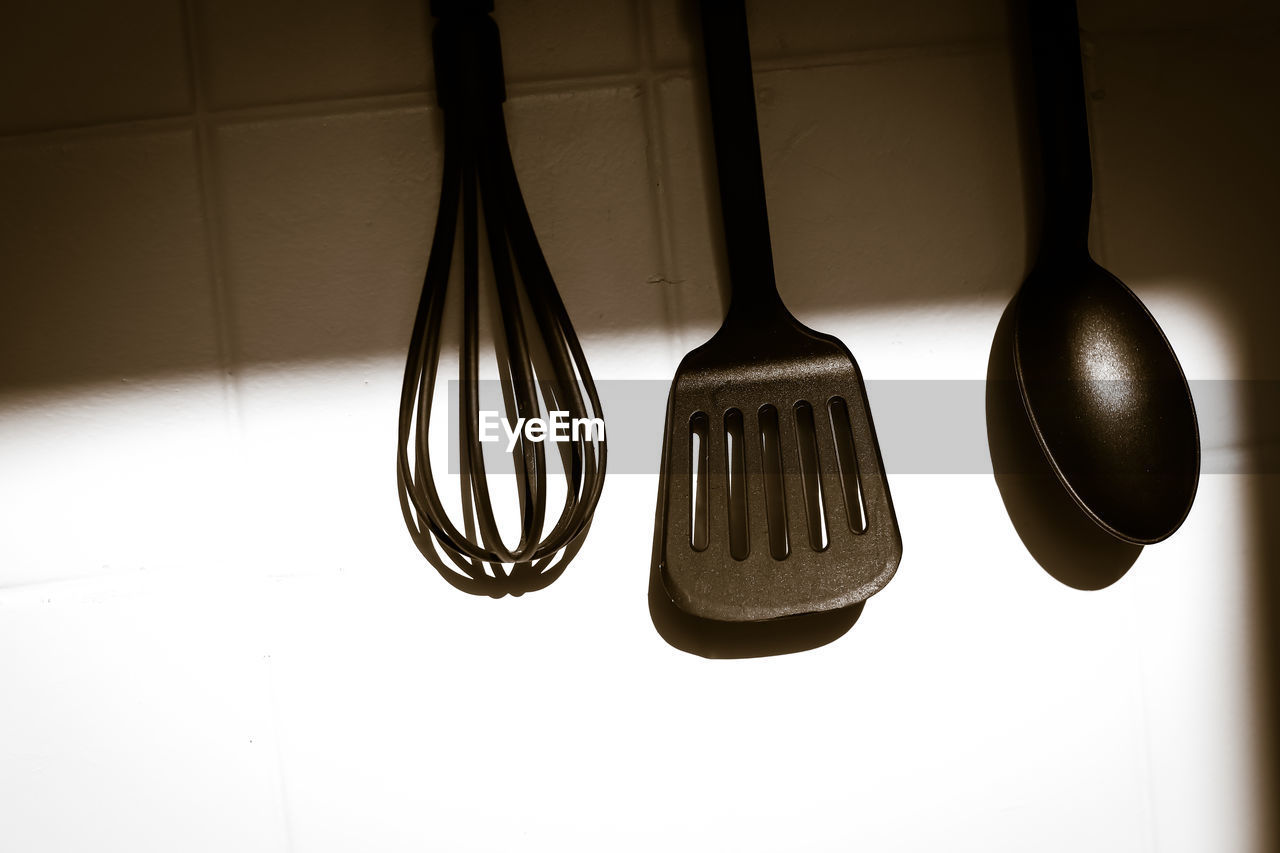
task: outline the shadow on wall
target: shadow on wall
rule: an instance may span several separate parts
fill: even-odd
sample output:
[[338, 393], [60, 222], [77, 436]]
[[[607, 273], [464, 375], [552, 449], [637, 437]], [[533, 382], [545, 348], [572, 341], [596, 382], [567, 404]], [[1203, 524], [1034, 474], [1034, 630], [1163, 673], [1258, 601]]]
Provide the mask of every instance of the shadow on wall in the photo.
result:
[[[416, 72], [377, 94], [272, 107], [219, 94], [197, 122], [182, 99], [163, 100], [163, 122], [0, 137], [0, 250], [5, 308], [0, 314], [0, 389], [36, 388], [194, 370], [242, 370], [255, 364], [400, 355], [406, 343], [429, 244], [440, 170], [441, 128], [431, 95], [411, 88], [424, 79]], [[761, 133], [780, 289], [797, 315], [852, 308], [929, 306], [978, 299], [1004, 305], [1027, 271], [1026, 215], [1037, 210], [1023, 177], [1014, 77], [999, 40], [1009, 29], [1004, 1], [977, 4], [950, 25], [964, 45], [896, 51], [880, 19], [859, 27], [846, 3], [808, 0], [805, 8], [849, 24], [848, 40], [787, 53], [777, 16], [752, 6]], [[720, 241], [711, 239], [714, 207], [702, 95], [691, 82], [685, 50], [656, 46], [658, 71], [512, 89], [507, 106], [517, 164], [539, 235], [578, 330], [587, 338], [719, 319]], [[1252, 334], [1278, 306], [1265, 274], [1275, 268], [1269, 186], [1275, 183], [1273, 25], [1250, 30], [1189, 31], [1177, 67], [1148, 60], [1116, 80], [1106, 63], [1177, 38], [1129, 36], [1115, 50], [1099, 35], [1098, 74], [1113, 84], [1095, 93], [1108, 260], [1126, 282], [1159, 279], [1163, 288], [1201, 289], [1205, 280], [1241, 331], [1258, 371], [1276, 363], [1274, 336]], [[1083, 1], [1082, 21], [1134, 28], [1153, 13], [1146, 7]], [[666, 258], [650, 219], [672, 216], [680, 223]], [[1151, 85], [1152, 67], [1179, 74], [1185, 90]], [[510, 53], [531, 37], [514, 26], [502, 32]], [[689, 21], [660, 21], [686, 42]], [[881, 57], [841, 52], [888, 47]], [[276, 49], [271, 61], [290, 62], [290, 51]], [[23, 103], [37, 96], [25, 83]]]
[[[263, 55], [256, 37], [244, 50], [266, 86], [284, 86], [273, 103], [229, 80], [226, 53], [195, 39], [214, 78], [196, 81], [204, 96], [199, 118], [165, 101], [165, 118], [95, 130], [59, 130], [0, 138], [0, 256], [5, 257], [6, 310], [0, 320], [1, 387], [74, 385], [142, 374], [249, 369], [252, 365], [399, 355], [407, 342], [438, 197], [442, 135], [433, 96], [415, 87], [421, 75], [390, 74], [384, 88], [338, 88], [327, 101], [314, 89], [345, 62], [341, 49], [317, 75], [293, 67], [313, 60], [314, 44]], [[761, 128], [779, 282], [792, 309], [801, 316], [850, 305], [972, 302], [975, 294], [999, 300], [1022, 270], [1008, 237], [1021, 219], [1008, 81], [999, 48], [999, 0], [944, 13], [917, 35], [936, 46], [899, 50], [889, 32], [918, 25], [890, 14], [873, 27], [857, 26], [847, 3], [807, 0], [805, 11], [850, 25], [823, 33], [819, 43], [791, 50], [783, 40], [794, 21], [751, 3], [758, 50]], [[588, 339], [716, 320], [719, 309], [716, 240], [710, 239], [709, 170], [683, 47], [685, 23], [654, 10], [653, 72], [634, 68], [512, 84], [506, 108], [516, 163], [539, 237], [576, 326]], [[549, 34], [498, 4], [506, 54], [525, 56]], [[891, 48], [889, 60], [869, 62], [848, 50]], [[407, 52], [401, 29], [394, 27], [394, 54]], [[671, 235], [665, 249], [656, 220], [666, 217]]]
[[[1280, 341], [1272, 326], [1280, 311], [1280, 293], [1274, 285], [1280, 265], [1280, 249], [1273, 237], [1279, 222], [1273, 200], [1280, 192], [1280, 158], [1272, 141], [1280, 131], [1280, 103], [1265, 94], [1280, 89], [1280, 68], [1267, 56], [1276, 48], [1275, 24], [1255, 28], [1149, 36], [1093, 36], [1096, 89], [1094, 95], [1096, 161], [1102, 164], [1097, 184], [1108, 266], [1129, 282], [1161, 282], [1213, 303], [1234, 333], [1238, 378], [1273, 381], [1280, 377]], [[1255, 802], [1262, 849], [1277, 849], [1280, 839], [1274, 806], [1280, 793], [1280, 742], [1273, 722], [1280, 718], [1280, 588], [1275, 575], [1280, 563], [1280, 490], [1276, 489], [1280, 444], [1280, 402], [1263, 394], [1243, 392], [1242, 428], [1247, 443], [1245, 464], [1249, 514], [1243, 525], [1252, 535], [1247, 583], [1255, 705], [1253, 724], [1261, 775]], [[1175, 540], [1155, 547], [1177, 547]]]
[[[236, 372], [264, 363], [403, 355], [419, 290], [438, 188], [440, 128], [431, 98], [406, 86], [423, 79], [416, 70], [403, 87], [378, 89], [371, 97], [267, 107], [217, 102], [197, 122], [183, 90], [128, 107], [157, 118], [103, 129], [14, 132], [0, 139], [0, 394], [185, 371]], [[822, 56], [769, 54], [758, 75], [762, 140], [780, 288], [798, 314], [881, 305], [909, 310], [980, 297], [1004, 305], [1026, 274], [1036, 201], [1022, 152], [1009, 59], [994, 39], [1007, 30], [1000, 4], [981, 5], [988, 19], [965, 31], [968, 45], [900, 52], [890, 43], [828, 46]], [[1214, 300], [1238, 336], [1241, 378], [1280, 379], [1277, 198], [1280, 194], [1280, 69], [1274, 4], [1253, 4], [1263, 22], [1231, 29], [1159, 4], [1082, 2], [1081, 17], [1093, 49], [1095, 156], [1106, 264], [1133, 287], [1158, 287]], [[667, 327], [687, 317], [702, 321], [720, 311], [715, 240], [675, 236], [672, 272], [652, 220], [672, 211], [709, 230], [709, 161], [677, 163], [679, 151], [711, 151], [689, 119], [706, 111], [680, 94], [691, 73], [677, 61], [648, 76], [635, 69], [569, 85], [513, 86], [508, 108], [517, 163], [540, 236], [577, 329], [585, 338]], [[1280, 716], [1275, 673], [1280, 672], [1280, 482], [1274, 474], [1251, 477], [1252, 595], [1260, 721]], [[1276, 471], [1280, 416], [1274, 403], [1253, 399], [1244, 429], [1258, 447], [1254, 470]], [[1130, 555], [1118, 554], [1095, 575], [1045, 566], [1065, 584], [1094, 589], [1120, 576]], [[714, 656], [724, 647], [668, 620], [672, 644]], [[857, 4], [814, 0], [805, 8], [845, 21]], [[854, 624], [822, 625], [797, 647], [826, 643]], [[39, 76], [8, 74], [23, 83], [23, 103], [39, 100]], [[650, 133], [671, 162], [649, 167]], [[1267, 744], [1271, 776], [1280, 765], [1280, 738]], [[674, 287], [687, 296], [687, 313], [671, 313]], [[1268, 816], [1278, 791], [1270, 785], [1259, 793]], [[1142, 32], [1159, 8], [1163, 31]], [[888, 48], [882, 56], [840, 53], [863, 48]], [[1030, 551], [1053, 553], [1023, 530]], [[739, 643], [767, 654], [772, 640]]]

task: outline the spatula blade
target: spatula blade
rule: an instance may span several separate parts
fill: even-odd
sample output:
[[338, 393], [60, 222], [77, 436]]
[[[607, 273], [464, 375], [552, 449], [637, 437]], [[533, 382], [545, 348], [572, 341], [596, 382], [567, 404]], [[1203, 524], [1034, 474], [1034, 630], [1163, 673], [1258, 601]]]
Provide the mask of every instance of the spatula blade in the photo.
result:
[[[850, 607], [880, 590], [893, 577], [901, 557], [901, 541], [861, 373], [841, 342], [807, 329], [807, 351], [784, 358], [717, 365], [716, 350], [728, 342], [712, 341], [690, 354], [678, 371], [669, 397], [662, 516], [661, 576], [669, 597], [679, 608], [699, 617], [723, 621], [757, 621]], [[740, 360], [740, 346], [727, 348]], [[739, 412], [741, 439], [735, 436]]]

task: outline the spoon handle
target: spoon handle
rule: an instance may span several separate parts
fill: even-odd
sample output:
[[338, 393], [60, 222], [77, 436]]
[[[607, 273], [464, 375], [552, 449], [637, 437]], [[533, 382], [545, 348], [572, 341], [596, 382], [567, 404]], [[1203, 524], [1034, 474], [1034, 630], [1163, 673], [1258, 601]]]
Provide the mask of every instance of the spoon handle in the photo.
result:
[[1044, 194], [1044, 212], [1041, 257], [1065, 254], [1087, 255], [1092, 186], [1089, 131], [1087, 118], [1076, 0], [1027, 0], [1031, 58], [1039, 133]]

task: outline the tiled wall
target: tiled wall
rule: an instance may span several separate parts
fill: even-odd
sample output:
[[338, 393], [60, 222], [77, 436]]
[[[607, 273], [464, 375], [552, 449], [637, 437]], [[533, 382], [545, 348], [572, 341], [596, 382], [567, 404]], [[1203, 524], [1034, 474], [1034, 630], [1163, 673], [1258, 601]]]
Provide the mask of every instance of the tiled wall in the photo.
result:
[[[893, 481], [907, 551], [900, 576], [845, 639], [807, 654], [749, 662], [711, 663], [669, 648], [655, 633], [644, 601], [654, 477], [612, 477], [586, 550], [554, 588], [515, 602], [468, 599], [426, 570], [401, 526], [390, 470], [399, 373], [430, 240], [442, 156], [424, 0], [125, 0], [111, 4], [12, 4], [0, 38], [0, 850], [711, 849], [1262, 851], [1260, 659], [1274, 588], [1261, 579], [1280, 551], [1264, 508], [1277, 506], [1273, 477], [1206, 476], [1195, 512], [1173, 542], [1149, 549], [1121, 585], [1089, 596], [1057, 586], [1024, 552], [988, 476], [904, 476]], [[845, 338], [870, 378], [983, 379], [992, 330], [1027, 266], [1025, 177], [1004, 0], [748, 2], [779, 289], [801, 319]], [[663, 378], [719, 321], [718, 233], [688, 4], [674, 0], [496, 0], [507, 76], [509, 137], [536, 229], [598, 378]], [[1080, 0], [1094, 137], [1096, 255], [1151, 304], [1193, 379], [1279, 379], [1277, 245], [1280, 7], [1263, 0]], [[1275, 421], [1242, 409], [1206, 451], [1274, 451]], [[981, 435], [981, 412], [936, 413], [927, 429], [970, 426]]]
[[[402, 343], [429, 235], [440, 155], [424, 6], [416, 1], [191, 4], [139, 0], [124, 8], [50, 11], [31, 3], [17, 9], [3, 39], [4, 250], [10, 287], [4, 328], [5, 386], [46, 386], [146, 374], [396, 351]], [[813, 257], [820, 257], [831, 282], [856, 282], [859, 302], [895, 303], [1005, 295], [1022, 270], [1022, 178], [1005, 41], [1007, 2], [752, 4], [751, 23], [780, 276], [802, 311], [848, 304], [846, 286], [811, 286]], [[676, 314], [714, 323], [719, 297], [709, 290], [711, 239], [701, 119], [691, 96], [689, 16], [682, 3], [511, 2], [501, 9], [512, 141], [542, 240], [586, 334], [665, 325]], [[1240, 98], [1264, 88], [1267, 68], [1250, 69], [1248, 47], [1260, 56], [1277, 17], [1268, 2], [1083, 4], [1082, 20], [1099, 52], [1093, 71], [1162, 87], [1169, 73], [1196, 74], [1193, 61], [1246, 79], [1226, 81]], [[1106, 98], [1145, 94], [1098, 82], [1094, 94], [1101, 197], [1113, 191], [1107, 157], [1136, 158], [1151, 122]], [[618, 290], [641, 304], [617, 312]], [[1242, 54], [1241, 27], [1255, 33]], [[1209, 131], [1190, 116], [1192, 135]]]

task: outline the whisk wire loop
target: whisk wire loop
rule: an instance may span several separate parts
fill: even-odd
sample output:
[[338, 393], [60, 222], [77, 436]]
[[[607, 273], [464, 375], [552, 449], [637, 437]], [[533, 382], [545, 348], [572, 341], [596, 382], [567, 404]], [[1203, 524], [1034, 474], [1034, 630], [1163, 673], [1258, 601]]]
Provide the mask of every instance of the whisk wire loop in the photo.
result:
[[[590, 430], [555, 443], [565, 480], [565, 503], [546, 535], [548, 464], [545, 444], [519, 434], [512, 449], [520, 522], [518, 543], [509, 548], [503, 541], [490, 491], [480, 430], [481, 242], [487, 251], [496, 316], [493, 342], [505, 412], [511, 422], [543, 416], [543, 409], [565, 412], [571, 422], [604, 418], [598, 394], [581, 346], [538, 242], [516, 175], [502, 110], [503, 89], [496, 23], [484, 13], [484, 4], [451, 3], [437, 25], [434, 40], [439, 101], [444, 113], [445, 149], [440, 200], [420, 301], [413, 327], [402, 386], [397, 435], [397, 482], [402, 513], [415, 546], [448, 581], [463, 591], [497, 597], [542, 588], [554, 581], [582, 547], [603, 487], [607, 453], [604, 435]], [[432, 408], [441, 355], [446, 301], [459, 229], [462, 241], [462, 343], [459, 355], [458, 450], [463, 530], [449, 517], [438, 492], [429, 447]]]

